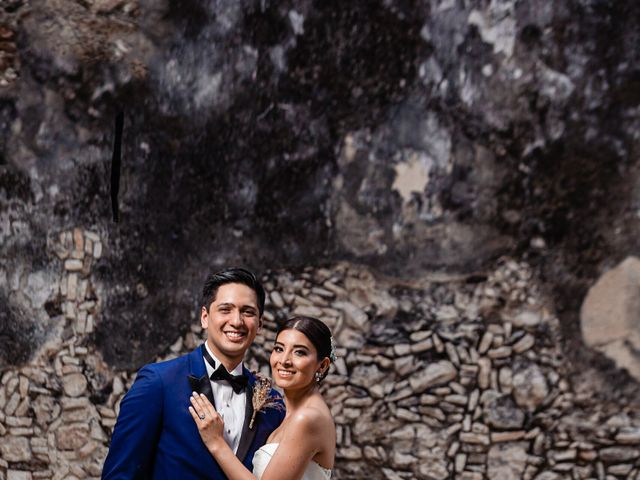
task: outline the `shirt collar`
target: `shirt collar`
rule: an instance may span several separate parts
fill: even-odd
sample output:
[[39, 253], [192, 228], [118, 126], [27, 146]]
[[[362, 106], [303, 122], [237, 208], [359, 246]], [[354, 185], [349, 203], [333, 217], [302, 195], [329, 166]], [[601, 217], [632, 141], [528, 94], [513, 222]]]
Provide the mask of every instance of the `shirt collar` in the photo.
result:
[[[207, 369], [207, 372], [209, 376], [213, 373], [222, 362], [219, 360], [209, 347], [208, 342], [205, 341], [205, 347], [208, 352], [215, 361], [215, 367], [211, 366], [205, 359], [205, 365]], [[243, 375], [243, 362], [241, 362], [231, 371], [229, 371], [230, 374], [235, 375]]]

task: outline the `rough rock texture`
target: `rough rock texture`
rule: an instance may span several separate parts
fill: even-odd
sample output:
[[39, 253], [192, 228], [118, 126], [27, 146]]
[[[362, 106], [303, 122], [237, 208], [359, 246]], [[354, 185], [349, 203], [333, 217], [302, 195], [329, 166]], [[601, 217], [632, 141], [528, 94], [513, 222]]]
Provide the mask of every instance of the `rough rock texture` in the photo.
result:
[[[11, 286], [34, 276], [34, 285], [51, 274], [44, 247], [46, 239], [76, 224], [98, 233], [109, 246], [109, 257], [99, 260], [98, 286], [104, 290], [103, 318], [94, 339], [110, 365], [136, 367], [171, 343], [170, 329], [187, 330], [193, 305], [190, 296], [208, 270], [235, 262], [259, 268], [312, 264], [341, 258], [364, 262], [385, 273], [410, 280], [438, 271], [457, 274], [481, 272], [503, 253], [529, 257], [553, 292], [569, 341], [579, 345], [578, 306], [587, 289], [610, 262], [634, 252], [637, 236], [638, 56], [636, 27], [640, 13], [638, 2], [536, 1], [453, 2], [449, 1], [368, 2], [298, 1], [286, 3], [245, 0], [241, 2], [13, 0], [2, 5], [0, 24], [1, 222], [4, 293], [8, 298], [2, 314], [36, 332], [26, 349], [14, 333], [8, 339], [11, 360], [27, 357], [58, 327], [39, 307], [43, 299], [55, 313], [56, 293], [40, 291], [40, 298], [18, 298]], [[122, 162], [113, 164], [114, 119], [123, 112]]]
[[603, 274], [589, 290], [581, 309], [581, 326], [584, 340], [586, 344], [601, 351], [621, 368], [625, 368], [636, 380], [640, 381], [640, 260], [635, 257], [629, 257], [613, 269]]
[[[40, 470], [77, 478], [97, 476], [118, 402], [139, 365], [192, 344], [196, 293], [205, 275], [222, 265], [243, 264], [260, 271], [290, 272], [295, 281], [333, 292], [333, 297], [287, 284], [272, 301], [283, 311], [319, 309], [334, 322], [346, 350], [335, 400], [343, 409], [339, 474], [342, 478], [371, 476], [372, 465], [387, 478], [447, 478], [459, 470], [464, 479], [487, 475], [489, 465], [502, 472], [501, 454], [529, 442], [524, 477], [579, 478], [638, 475], [632, 454], [639, 383], [582, 338], [579, 315], [584, 297], [600, 276], [629, 256], [638, 256], [640, 103], [638, 31], [640, 3], [632, 0], [550, 0], [514, 1], [391, 0], [366, 2], [241, 0], [232, 2], [175, 0], [5, 0], [0, 7], [0, 366], [5, 375], [0, 398], [0, 437], [29, 437], [32, 462], [0, 462], [0, 478], [26, 478]], [[332, 274], [317, 273], [341, 260], [376, 275], [338, 275], [336, 292], [323, 285]], [[515, 258], [512, 290], [490, 280], [502, 267], [501, 258]], [[470, 289], [491, 284], [487, 294], [467, 309], [451, 306]], [[395, 450], [380, 439], [391, 431], [402, 439]], [[429, 448], [416, 453], [415, 438], [429, 438]], [[74, 437], [87, 440], [79, 451], [68, 449]], [[534, 284], [533, 304], [518, 296]], [[478, 404], [468, 411], [460, 404], [465, 395]], [[391, 425], [372, 429], [379, 418], [390, 419]], [[551, 360], [539, 361], [538, 348], [546, 349]], [[443, 371], [421, 371], [433, 363]], [[502, 441], [517, 447], [495, 448]], [[368, 378], [381, 380], [369, 389]]]
[[[271, 271], [263, 277], [268, 294], [264, 327], [246, 360], [250, 368], [268, 374], [268, 358], [278, 323], [295, 313], [312, 313], [324, 319], [331, 327], [338, 344], [338, 358], [321, 388], [336, 421], [338, 447], [334, 477], [338, 479], [548, 479], [637, 479], [640, 474], [640, 417], [637, 398], [608, 401], [608, 394], [572, 382], [571, 366], [563, 352], [558, 318], [544, 306], [549, 302], [527, 263], [503, 258], [483, 281], [435, 279], [413, 287], [394, 279], [377, 277], [370, 269], [340, 262], [322, 267]], [[63, 247], [69, 237], [98, 245], [102, 240], [92, 232], [75, 230], [65, 232], [50, 246], [57, 254], [64, 313], [60, 320], [69, 337], [52, 339], [28, 364], [6, 369], [0, 380], [0, 478], [98, 478], [122, 398], [135, 378], [135, 371], [116, 369], [105, 364], [90, 335], [101, 322], [102, 297], [87, 298], [86, 292], [94, 291], [97, 268], [78, 272], [69, 258], [79, 251]], [[154, 360], [169, 359], [198, 347], [204, 336], [195, 318], [191, 328]], [[519, 327], [511, 320], [524, 315], [530, 322]]]

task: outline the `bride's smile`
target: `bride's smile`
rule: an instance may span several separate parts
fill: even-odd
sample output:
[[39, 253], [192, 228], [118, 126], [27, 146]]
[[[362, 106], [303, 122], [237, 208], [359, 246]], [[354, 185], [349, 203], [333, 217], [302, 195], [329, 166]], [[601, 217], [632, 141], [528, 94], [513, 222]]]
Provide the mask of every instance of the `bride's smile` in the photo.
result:
[[294, 329], [282, 331], [276, 341], [270, 358], [270, 362], [275, 383], [280, 387], [286, 389], [294, 389], [303, 388], [315, 384], [315, 374], [320, 368], [322, 362], [318, 357], [317, 350], [311, 341], [301, 332]]

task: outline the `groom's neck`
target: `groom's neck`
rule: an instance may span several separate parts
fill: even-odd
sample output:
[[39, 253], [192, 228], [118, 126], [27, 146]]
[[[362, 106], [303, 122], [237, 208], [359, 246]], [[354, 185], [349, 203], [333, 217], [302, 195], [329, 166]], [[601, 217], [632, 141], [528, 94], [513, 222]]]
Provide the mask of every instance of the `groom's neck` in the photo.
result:
[[222, 353], [207, 339], [206, 342], [208, 348], [215, 358], [217, 360], [223, 364], [226, 369], [230, 372], [234, 369], [241, 363], [243, 359], [243, 355], [238, 357], [231, 357]]

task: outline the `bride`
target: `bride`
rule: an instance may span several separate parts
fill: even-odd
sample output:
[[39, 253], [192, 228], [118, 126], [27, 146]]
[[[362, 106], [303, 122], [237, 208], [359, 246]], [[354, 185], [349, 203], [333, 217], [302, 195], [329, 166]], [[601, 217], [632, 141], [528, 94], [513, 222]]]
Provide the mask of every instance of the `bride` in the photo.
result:
[[329, 409], [318, 390], [318, 385], [326, 376], [331, 362], [334, 358], [331, 331], [322, 321], [309, 317], [295, 317], [290, 319], [278, 330], [270, 360], [270, 364], [275, 382], [284, 392], [286, 414], [282, 423], [269, 437], [266, 444], [256, 452], [253, 461], [253, 473], [246, 469], [227, 444], [223, 437], [224, 421], [204, 395], [194, 394], [191, 398], [190, 413], [207, 448], [230, 480], [256, 479], [261, 480], [330, 480], [336, 449], [336, 429]]

